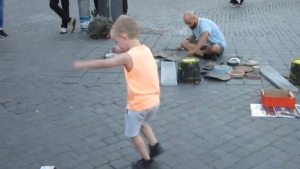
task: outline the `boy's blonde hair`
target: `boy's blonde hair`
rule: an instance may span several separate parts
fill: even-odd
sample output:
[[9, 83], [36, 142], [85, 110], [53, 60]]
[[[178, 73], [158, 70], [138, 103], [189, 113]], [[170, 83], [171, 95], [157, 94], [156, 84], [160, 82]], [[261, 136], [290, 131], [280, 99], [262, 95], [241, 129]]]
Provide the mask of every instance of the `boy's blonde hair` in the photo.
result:
[[139, 27], [137, 23], [134, 18], [131, 17], [126, 15], [121, 15], [115, 22], [112, 27], [110, 33], [112, 37], [115, 37], [122, 33], [128, 34], [127, 35], [130, 40], [131, 39], [138, 39], [139, 37]]

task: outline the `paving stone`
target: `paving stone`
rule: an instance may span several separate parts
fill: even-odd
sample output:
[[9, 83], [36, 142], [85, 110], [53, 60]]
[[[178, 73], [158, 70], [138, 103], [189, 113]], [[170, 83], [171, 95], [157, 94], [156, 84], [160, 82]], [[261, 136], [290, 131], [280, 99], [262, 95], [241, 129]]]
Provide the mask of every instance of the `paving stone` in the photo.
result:
[[213, 168], [223, 169], [231, 165], [226, 162], [228, 161], [223, 162], [225, 161], [219, 160], [215, 160], [212, 164], [211, 162], [211, 166], [215, 167]]
[[68, 77], [64, 77], [60, 79], [59, 82], [66, 84], [71, 84], [78, 83], [76, 82], [80, 79], [78, 78]]
[[275, 166], [271, 166], [267, 164], [260, 164], [257, 166], [253, 168], [256, 169], [273, 169], [274, 167]]
[[[0, 40], [0, 95], [12, 100], [0, 105], [2, 130], [0, 130], [2, 146], [10, 152], [5, 154], [7, 158], [0, 158], [1, 168], [16, 168], [16, 164], [25, 168], [38, 168], [43, 162], [54, 163], [63, 168], [87, 168], [107, 169], [118, 168], [125, 169], [130, 168], [130, 162], [140, 159], [130, 140], [124, 138], [124, 109], [126, 105], [126, 86], [122, 67], [116, 68], [73, 72], [70, 67], [75, 60], [102, 59], [115, 43], [111, 40], [91, 40], [84, 34], [80, 33], [78, 24], [73, 34], [60, 35], [55, 27], [59, 27], [60, 21], [49, 7], [36, 0], [29, 7], [24, 0], [6, 1], [7, 21], [4, 28], [12, 36]], [[244, 79], [242, 85], [234, 84], [234, 78], [226, 83], [204, 79], [202, 85], [192, 86], [181, 85], [171, 88], [161, 86], [161, 107], [153, 126], [159, 139], [167, 151], [158, 158], [163, 161], [163, 169], [180, 168], [228, 168], [299, 168], [299, 125], [295, 119], [272, 119], [252, 118], [249, 108], [249, 103], [259, 103], [259, 89], [263, 87], [276, 88], [263, 77], [256, 82]], [[271, 65], [279, 71], [289, 71], [291, 60], [297, 57], [300, 51], [299, 40], [297, 16], [299, 12], [295, 0], [288, 1], [283, 7], [280, 0], [272, 0], [272, 5], [250, 0], [244, 5], [248, 10], [233, 10], [228, 3], [205, 3], [202, 13], [208, 13], [209, 18], [216, 22], [224, 33], [228, 45], [222, 58], [216, 62], [226, 61], [229, 56], [242, 55], [244, 59], [254, 58], [262, 65]], [[158, 3], [132, 0], [129, 10], [129, 15], [135, 17], [141, 26], [141, 42], [149, 45], [153, 52], [167, 47], [172, 48], [178, 47], [181, 41], [192, 33], [183, 21], [183, 9], [192, 9], [202, 1], [172, 2], [172, 10], [154, 10], [171, 5], [169, 1]], [[291, 11], [280, 16], [289, 26], [277, 24], [267, 19], [275, 15], [267, 10], [256, 10], [262, 6], [267, 7], [276, 13], [286, 9]], [[21, 20], [16, 12], [22, 6], [23, 15], [30, 16], [27, 23]], [[71, 15], [78, 16], [78, 3], [72, 3], [70, 7]], [[255, 13], [254, 17], [245, 17]], [[222, 10], [215, 12], [220, 6]], [[148, 32], [156, 35], [143, 34]], [[200, 60], [203, 64], [209, 62]], [[19, 32], [20, 26], [24, 31]], [[179, 55], [186, 55], [184, 51]], [[12, 2], [18, 3], [17, 7]], [[139, 11], [144, 11], [142, 16]]]
[[244, 84], [244, 80], [242, 79], [231, 79], [225, 83], [228, 85], [243, 85]]
[[144, 44], [150, 48], [153, 48], [156, 43], [157, 42], [159, 37], [154, 38], [156, 37], [149, 37], [146, 39], [145, 40], [143, 43]]
[[88, 153], [92, 151], [92, 149], [87, 146], [79, 146], [81, 147], [76, 147], [76, 148], [71, 151], [73, 151], [78, 155], [82, 155]]
[[259, 79], [254, 80], [252, 79], [244, 79], [244, 83], [247, 85], [257, 85], [261, 86], [262, 85], [262, 81]]
[[104, 165], [102, 166], [95, 169], [114, 169], [109, 165]]
[[95, 158], [95, 159], [90, 161], [89, 163], [93, 166], [97, 168], [98, 167], [100, 167], [108, 163], [108, 160], [103, 158]]
[[55, 165], [60, 167], [61, 168], [76, 168], [78, 164], [73, 160], [69, 161], [63, 162], [62, 163], [56, 164]]
[[121, 168], [126, 167], [132, 164], [126, 160], [122, 158], [120, 158], [120, 159], [109, 162], [111, 163], [108, 164], [115, 168]]
[[87, 73], [83, 75], [78, 82], [79, 84], [86, 85], [94, 85], [99, 79], [100, 77], [101, 79], [101, 75], [98, 73]]
[[245, 163], [241, 162], [238, 162], [238, 163], [231, 165], [230, 164], [227, 168], [226, 166], [226, 169], [235, 168], [242, 168], [247, 169], [251, 169], [254, 167], [250, 164]]
[[73, 169], [83, 169], [81, 168], [89, 169], [93, 169], [94, 168], [91, 164], [87, 163], [82, 163], [78, 165]]

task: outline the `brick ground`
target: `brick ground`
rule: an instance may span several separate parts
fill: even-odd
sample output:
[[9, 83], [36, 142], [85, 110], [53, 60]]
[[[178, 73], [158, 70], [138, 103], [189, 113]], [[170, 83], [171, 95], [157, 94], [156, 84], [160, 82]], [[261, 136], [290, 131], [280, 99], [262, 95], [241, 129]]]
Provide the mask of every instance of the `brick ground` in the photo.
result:
[[[11, 36], [0, 41], [0, 167], [7, 169], [25, 168], [29, 169], [38, 168], [42, 165], [55, 165], [63, 169], [127, 169], [131, 161], [138, 157], [131, 143], [124, 135], [124, 111], [126, 92], [123, 73], [121, 68], [72, 72], [71, 67], [74, 60], [100, 58], [109, 50], [113, 42], [91, 40], [77, 31], [73, 34], [58, 35], [59, 19], [48, 7], [48, 2], [33, 0], [29, 1], [11, 0], [5, 2], [5, 29]], [[246, 168], [264, 169], [273, 168], [300, 168], [299, 130], [300, 126], [296, 119], [252, 118], [250, 114], [249, 103], [259, 103], [259, 89], [263, 87], [275, 88], [266, 79], [255, 81], [244, 81], [232, 80], [226, 83], [204, 80], [200, 86], [182, 85], [169, 87], [163, 86], [160, 112], [153, 125], [157, 135], [167, 150], [158, 160], [163, 162], [163, 169], [182, 169], [215, 168], [219, 169]], [[146, 1], [130, 0], [129, 5], [129, 14], [137, 18], [140, 23], [144, 33], [152, 31], [157, 35], [143, 34], [140, 39], [155, 51], [168, 47], [176, 47], [184, 36], [190, 34], [181, 19], [183, 11], [190, 9], [205, 17], [210, 18], [217, 22], [224, 32], [228, 43], [228, 48], [220, 62], [231, 56], [240, 55], [246, 58], [258, 59], [262, 65], [271, 65], [281, 72], [288, 72], [292, 59], [299, 57], [300, 53], [299, 18], [300, 12], [298, 11], [299, 1], [295, 0], [284, 2], [278, 0], [262, 1], [246, 0], [244, 9], [231, 9], [227, 1], [219, 2], [199, 0], [183, 1]], [[71, 1], [72, 15], [77, 16], [77, 3]], [[167, 30], [163, 36], [159, 34]]]

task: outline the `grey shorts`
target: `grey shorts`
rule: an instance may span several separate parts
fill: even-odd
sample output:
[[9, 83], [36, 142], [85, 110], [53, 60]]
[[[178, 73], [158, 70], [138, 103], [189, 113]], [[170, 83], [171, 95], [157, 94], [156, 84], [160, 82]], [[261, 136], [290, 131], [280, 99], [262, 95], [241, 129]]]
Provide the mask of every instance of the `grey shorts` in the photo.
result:
[[126, 110], [125, 115], [125, 135], [128, 137], [134, 137], [138, 135], [142, 126], [145, 125], [147, 125], [153, 118], [157, 111], [159, 106], [158, 106], [145, 110], [137, 112], [129, 111], [131, 110]]
[[[224, 46], [223, 48], [220, 44], [216, 44], [219, 45], [220, 49], [220, 53], [216, 55], [218, 56], [219, 56], [219, 57], [223, 55], [224, 51]], [[190, 43], [195, 44], [199, 43], [198, 42], [197, 40], [191, 40], [187, 39]], [[207, 46], [203, 46], [199, 49], [204, 50], [206, 47], [207, 49]], [[212, 43], [209, 45], [213, 45], [217, 43]]]

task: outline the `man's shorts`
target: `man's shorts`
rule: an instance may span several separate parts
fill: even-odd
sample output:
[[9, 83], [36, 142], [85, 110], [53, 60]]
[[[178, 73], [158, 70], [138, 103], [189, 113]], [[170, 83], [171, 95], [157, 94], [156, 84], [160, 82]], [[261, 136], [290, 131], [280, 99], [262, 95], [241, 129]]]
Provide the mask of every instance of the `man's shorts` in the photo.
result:
[[[215, 55], [219, 56], [218, 57], [222, 56], [224, 51], [224, 46], [223, 48], [220, 44], [216, 44], [219, 45], [220, 49], [220, 53]], [[198, 42], [197, 40], [191, 40], [187, 39], [190, 43], [195, 44], [199, 43]], [[207, 46], [203, 46], [199, 49], [203, 50], [207, 48]], [[217, 43], [212, 43], [209, 45], [213, 45]]]
[[128, 137], [134, 137], [138, 135], [142, 126], [145, 125], [147, 125], [153, 118], [157, 111], [159, 106], [158, 106], [145, 110], [137, 112], [134, 112], [127, 109], [125, 113], [125, 135]]

